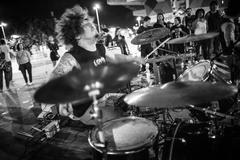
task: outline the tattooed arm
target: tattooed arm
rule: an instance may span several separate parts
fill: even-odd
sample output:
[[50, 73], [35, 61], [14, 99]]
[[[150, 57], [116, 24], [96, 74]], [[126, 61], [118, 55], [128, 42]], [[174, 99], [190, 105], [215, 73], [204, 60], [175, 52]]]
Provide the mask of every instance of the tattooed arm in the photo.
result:
[[66, 74], [72, 70], [74, 66], [75, 67], [76, 67], [80, 69], [80, 65], [79, 64], [76, 60], [72, 55], [68, 53], [64, 53], [64, 54], [61, 58], [57, 65], [52, 72], [50, 76], [50, 80], [51, 79], [57, 78]]

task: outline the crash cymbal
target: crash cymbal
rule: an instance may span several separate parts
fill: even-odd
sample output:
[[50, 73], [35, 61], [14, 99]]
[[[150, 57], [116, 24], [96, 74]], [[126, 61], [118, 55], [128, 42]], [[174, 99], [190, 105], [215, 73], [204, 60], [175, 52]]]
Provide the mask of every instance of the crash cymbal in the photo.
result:
[[177, 58], [174, 56], [167, 55], [169, 56], [162, 56], [155, 58], [147, 59], [147, 61], [145, 62], [150, 63], [154, 63], [161, 62], [173, 59]]
[[210, 33], [195, 35], [189, 35], [182, 37], [173, 39], [167, 42], [169, 44], [179, 44], [193, 42], [203, 40], [210, 39], [215, 37], [219, 35], [219, 33], [218, 33], [212, 32], [214, 33]]
[[145, 88], [137, 90], [127, 95], [124, 100], [127, 104], [142, 107], [165, 108], [170, 108], [183, 107], [186, 105], [194, 105], [214, 101], [228, 97], [233, 95], [237, 93], [238, 89], [234, 86], [218, 83], [213, 84], [208, 82], [198, 82], [189, 81], [185, 82], [170, 82], [165, 84], [161, 86], [159, 85]]
[[141, 45], [150, 43], [161, 39], [162, 38], [166, 37], [170, 32], [168, 28], [154, 28], [156, 29], [152, 29], [144, 32], [138, 35], [132, 39], [131, 43], [137, 45]]
[[88, 91], [91, 87], [95, 87], [99, 89], [100, 93], [103, 94], [111, 92], [122, 87], [127, 83], [134, 77], [136, 77], [140, 67], [130, 62], [127, 63], [111, 64], [102, 65], [104, 66], [94, 67], [93, 65], [83, 66], [80, 70], [76, 69], [61, 77], [50, 81], [44, 85], [39, 88], [36, 92], [34, 96], [35, 100], [38, 102], [50, 104], [66, 103], [76, 101], [79, 103], [89, 100]]

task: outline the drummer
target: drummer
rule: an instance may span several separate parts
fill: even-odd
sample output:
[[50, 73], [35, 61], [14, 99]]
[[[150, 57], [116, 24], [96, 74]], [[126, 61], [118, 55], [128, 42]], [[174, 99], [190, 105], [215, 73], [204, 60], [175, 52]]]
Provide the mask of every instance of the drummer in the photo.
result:
[[[56, 26], [58, 36], [59, 40], [63, 42], [66, 46], [71, 46], [71, 48], [68, 52], [64, 53], [59, 62], [54, 69], [51, 74], [50, 78], [53, 79], [64, 75], [71, 71], [74, 68], [80, 69], [82, 65], [91, 63], [96, 67], [101, 65], [107, 62], [117, 63], [121, 62], [134, 61], [138, 63], [144, 63], [144, 61], [140, 58], [128, 56], [120, 54], [112, 54], [106, 53], [104, 47], [99, 45], [96, 45], [99, 35], [93, 22], [93, 18], [88, 15], [87, 9], [84, 9], [78, 5], [77, 5], [72, 8], [66, 10], [61, 17]], [[91, 101], [83, 104], [77, 105], [60, 105], [59, 109], [59, 113], [64, 116], [68, 116], [73, 119], [76, 120], [83, 115], [92, 102]]]

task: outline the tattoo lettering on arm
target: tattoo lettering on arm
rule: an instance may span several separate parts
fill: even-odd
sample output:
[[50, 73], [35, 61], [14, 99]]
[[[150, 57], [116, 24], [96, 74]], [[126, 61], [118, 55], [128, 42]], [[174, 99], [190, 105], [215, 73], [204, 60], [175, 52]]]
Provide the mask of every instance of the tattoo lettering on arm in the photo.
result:
[[66, 74], [72, 70], [74, 66], [75, 67], [77, 68], [80, 69], [80, 65], [79, 64], [71, 54], [67, 53], [65, 53], [61, 58], [59, 62], [52, 72], [50, 78], [51, 79], [57, 78]]

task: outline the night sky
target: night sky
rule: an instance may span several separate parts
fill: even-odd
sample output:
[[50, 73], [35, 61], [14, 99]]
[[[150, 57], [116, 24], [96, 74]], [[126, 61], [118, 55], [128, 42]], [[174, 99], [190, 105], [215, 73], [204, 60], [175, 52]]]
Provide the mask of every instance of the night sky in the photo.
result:
[[60, 16], [65, 10], [67, 8], [73, 7], [76, 4], [78, 4], [87, 8], [88, 8], [90, 15], [95, 16], [95, 12], [93, 9], [93, 4], [98, 3], [101, 5], [101, 9], [99, 10], [100, 22], [105, 24], [108, 26], [112, 26], [129, 27], [133, 26], [136, 22], [135, 18], [132, 15], [132, 11], [122, 6], [113, 6], [107, 5], [107, 0], [30, 0], [32, 1], [26, 0], [0, 0], [0, 21], [3, 21], [9, 24], [20, 25], [24, 21], [29, 18], [51, 18], [51, 11], [55, 12], [54, 13], [56, 18], [59, 18]]

